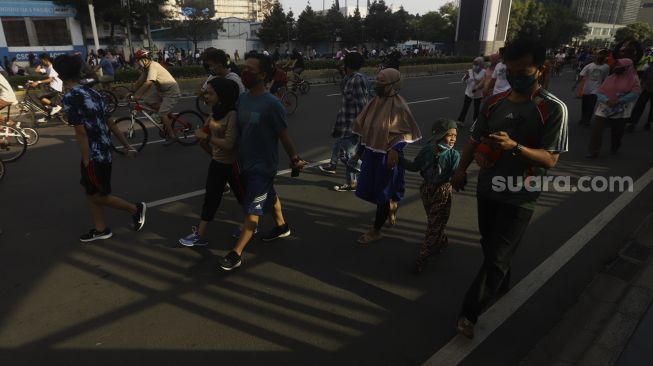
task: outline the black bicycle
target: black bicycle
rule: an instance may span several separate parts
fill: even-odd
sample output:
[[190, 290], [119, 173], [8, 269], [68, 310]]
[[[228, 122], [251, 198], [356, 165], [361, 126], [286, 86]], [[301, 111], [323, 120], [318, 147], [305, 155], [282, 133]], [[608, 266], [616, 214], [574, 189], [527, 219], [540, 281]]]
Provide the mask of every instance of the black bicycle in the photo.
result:
[[[31, 86], [33, 81], [28, 80], [24, 86], [18, 86], [18, 89], [24, 90], [25, 94], [22, 101], [21, 101], [14, 107], [18, 111], [17, 115], [13, 120], [29, 127], [33, 127], [37, 125], [37, 123], [46, 123], [53, 119], [58, 119], [65, 124], [68, 124], [67, 118], [62, 109], [51, 115], [51, 110], [42, 104], [40, 100], [31, 92], [37, 89]], [[56, 92], [55, 98], [62, 99], [62, 92]]]

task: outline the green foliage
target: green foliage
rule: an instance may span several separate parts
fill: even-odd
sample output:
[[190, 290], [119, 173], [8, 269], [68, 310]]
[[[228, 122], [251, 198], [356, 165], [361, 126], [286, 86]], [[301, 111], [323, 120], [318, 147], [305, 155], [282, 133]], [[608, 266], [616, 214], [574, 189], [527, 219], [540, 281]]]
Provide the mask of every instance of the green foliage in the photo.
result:
[[587, 28], [582, 20], [568, 7], [556, 2], [551, 2], [540, 0], [516, 0], [512, 2], [511, 13], [508, 30], [507, 39], [509, 41], [519, 38], [540, 39], [546, 48], [556, 48], [563, 44], [571, 42], [573, 38], [581, 36], [587, 33]]
[[653, 28], [647, 24], [642, 22], [637, 22], [624, 27], [618, 29], [615, 34], [615, 40], [617, 43], [629, 40], [636, 40], [640, 42], [644, 47], [649, 46], [653, 44]]
[[358, 9], [356, 9], [353, 16], [348, 17], [344, 25], [344, 30], [342, 36], [342, 41], [345, 46], [354, 46], [359, 45], [363, 43], [363, 20]]
[[283, 10], [282, 6], [279, 2], [275, 2], [269, 14], [265, 16], [260, 28], [257, 32], [257, 34], [266, 47], [272, 47], [277, 46], [288, 40], [288, 33], [290, 24], [286, 15]]
[[304, 45], [309, 45], [327, 40], [328, 40], [328, 33], [325, 27], [325, 23], [324, 16], [317, 15], [313, 10], [310, 5], [308, 5], [300, 15], [297, 21], [296, 30], [297, 40]]

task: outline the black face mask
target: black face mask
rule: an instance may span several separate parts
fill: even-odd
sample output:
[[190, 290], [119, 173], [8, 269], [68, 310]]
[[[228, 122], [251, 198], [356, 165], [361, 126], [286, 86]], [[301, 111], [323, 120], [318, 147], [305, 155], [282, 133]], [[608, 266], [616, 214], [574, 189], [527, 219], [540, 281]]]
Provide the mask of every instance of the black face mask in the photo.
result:
[[626, 70], [624, 70], [626, 69], [622, 67], [618, 67], [614, 69], [614, 73], [618, 75], [620, 75], [624, 74]]

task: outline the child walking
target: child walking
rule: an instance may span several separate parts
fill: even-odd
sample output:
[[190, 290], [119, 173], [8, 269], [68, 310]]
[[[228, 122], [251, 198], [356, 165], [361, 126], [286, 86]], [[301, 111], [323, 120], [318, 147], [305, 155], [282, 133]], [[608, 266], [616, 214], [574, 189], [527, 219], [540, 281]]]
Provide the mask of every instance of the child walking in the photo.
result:
[[448, 245], [448, 239], [445, 233], [445, 228], [449, 218], [452, 200], [451, 198], [452, 188], [450, 181], [460, 161], [460, 153], [453, 149], [457, 136], [457, 122], [449, 119], [440, 119], [432, 126], [432, 137], [429, 143], [419, 152], [414, 161], [410, 161], [400, 156], [399, 165], [409, 171], [419, 171], [424, 180], [420, 188], [421, 196], [428, 220], [428, 224], [424, 241], [420, 249], [413, 271], [416, 275], [422, 273], [430, 256], [442, 252]]
[[64, 82], [66, 91], [63, 100], [64, 110], [70, 123], [74, 128], [76, 138], [81, 154], [80, 172], [81, 176], [80, 184], [84, 187], [94, 226], [88, 233], [80, 236], [79, 240], [84, 243], [112, 238], [113, 233], [106, 223], [103, 209], [107, 207], [127, 212], [132, 216], [134, 231], [140, 231], [145, 223], [147, 205], [143, 202], [132, 203], [111, 194], [111, 183], [112, 161], [110, 131], [119, 139], [125, 149], [128, 156], [133, 156], [136, 152], [130, 145], [122, 133], [116, 127], [113, 120], [108, 117], [102, 96], [96, 91], [88, 87], [79, 84], [82, 61], [79, 56], [69, 55], [60, 55], [54, 61], [54, 68]]

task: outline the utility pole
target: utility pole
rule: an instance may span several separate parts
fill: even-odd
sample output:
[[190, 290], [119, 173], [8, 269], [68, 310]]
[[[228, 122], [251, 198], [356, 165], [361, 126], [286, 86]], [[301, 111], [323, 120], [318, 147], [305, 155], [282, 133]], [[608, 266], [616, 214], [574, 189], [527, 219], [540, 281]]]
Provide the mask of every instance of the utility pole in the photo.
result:
[[130, 0], [127, 0], [128, 13], [127, 22], [127, 36], [128, 40], [129, 56], [129, 60], [131, 63], [134, 52], [132, 44], [131, 28], [132, 18], [131, 5]]
[[99, 47], [99, 42], [94, 12], [94, 7], [92, 3], [92, 0], [88, 0], [88, 7], [92, 30], [94, 42], [95, 50], [96, 54]]

